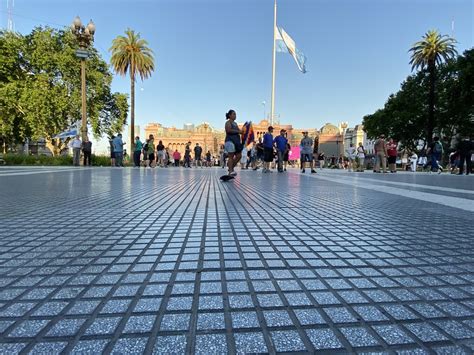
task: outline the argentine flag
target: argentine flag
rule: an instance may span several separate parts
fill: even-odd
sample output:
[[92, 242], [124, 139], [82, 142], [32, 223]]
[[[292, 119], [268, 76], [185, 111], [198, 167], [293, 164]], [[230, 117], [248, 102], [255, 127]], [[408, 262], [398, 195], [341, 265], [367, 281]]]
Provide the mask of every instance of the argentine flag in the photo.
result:
[[306, 73], [306, 66], [305, 68], [306, 59], [305, 55], [300, 51], [296, 47], [295, 41], [286, 33], [282, 27], [276, 27], [276, 37], [275, 39], [277, 52], [281, 52], [290, 53], [294, 59], [299, 69], [302, 73]]

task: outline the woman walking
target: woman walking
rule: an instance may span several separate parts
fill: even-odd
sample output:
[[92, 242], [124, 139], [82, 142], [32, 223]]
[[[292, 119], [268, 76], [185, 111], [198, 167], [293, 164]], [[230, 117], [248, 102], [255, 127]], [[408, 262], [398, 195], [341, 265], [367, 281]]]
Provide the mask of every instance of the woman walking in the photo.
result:
[[236, 112], [233, 110], [229, 110], [226, 114], [225, 133], [226, 131], [225, 144], [225, 150], [228, 155], [228, 174], [232, 176], [238, 175], [234, 170], [235, 167], [241, 159], [243, 147], [240, 136], [242, 132], [235, 121], [236, 119]]

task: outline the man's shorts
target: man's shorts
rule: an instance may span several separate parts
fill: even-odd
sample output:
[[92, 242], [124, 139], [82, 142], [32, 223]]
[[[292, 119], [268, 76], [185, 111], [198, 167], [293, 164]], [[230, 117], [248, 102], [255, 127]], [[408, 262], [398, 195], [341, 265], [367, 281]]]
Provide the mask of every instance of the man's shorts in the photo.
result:
[[264, 148], [264, 161], [267, 162], [272, 162], [273, 160], [273, 148]]
[[155, 154], [154, 153], [150, 153], [149, 155], [148, 153], [148, 160], [153, 161], [155, 160]]
[[313, 154], [311, 153], [301, 153], [301, 162], [312, 162], [313, 160]]

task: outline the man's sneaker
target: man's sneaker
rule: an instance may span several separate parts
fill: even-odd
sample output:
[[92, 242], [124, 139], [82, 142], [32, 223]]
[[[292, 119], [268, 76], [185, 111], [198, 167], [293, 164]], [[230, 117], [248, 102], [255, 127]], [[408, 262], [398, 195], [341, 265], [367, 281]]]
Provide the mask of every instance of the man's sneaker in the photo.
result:
[[317, 173], [313, 168], [311, 171], [312, 174]]
[[237, 176], [237, 173], [234, 171], [233, 171], [228, 174], [231, 176]]
[[301, 172], [304, 173], [305, 173], [305, 169], [302, 169]]

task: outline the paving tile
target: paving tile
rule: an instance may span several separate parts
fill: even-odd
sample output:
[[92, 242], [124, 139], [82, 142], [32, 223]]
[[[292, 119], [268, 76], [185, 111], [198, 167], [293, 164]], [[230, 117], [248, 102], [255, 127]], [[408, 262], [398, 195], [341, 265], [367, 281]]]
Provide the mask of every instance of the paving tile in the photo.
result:
[[235, 333], [234, 336], [237, 354], [267, 353], [268, 349], [265, 343], [265, 341], [262, 333], [258, 332], [253, 332], [249, 333]]
[[111, 334], [114, 332], [118, 325], [121, 320], [121, 317], [102, 317], [100, 318], [96, 318], [92, 324], [86, 329], [85, 335]]
[[144, 352], [146, 345], [148, 341], [148, 338], [143, 337], [141, 338], [122, 338], [118, 339], [111, 353], [114, 354], [141, 354]]
[[189, 329], [189, 324], [191, 315], [189, 314], [165, 314], [162, 319], [160, 326], [160, 330], [164, 331], [179, 330], [185, 330]]
[[153, 354], [160, 354], [164, 355], [173, 354], [185, 354], [186, 344], [187, 343], [185, 335], [175, 335], [171, 336], [158, 336], [155, 343], [153, 350]]
[[109, 342], [109, 340], [101, 339], [96, 339], [92, 340], [79, 340], [71, 351], [71, 354], [77, 355], [82, 354], [97, 354], [102, 352], [105, 348]]
[[211, 354], [227, 354], [228, 352], [226, 337], [224, 334], [208, 334], [206, 335], [197, 335], [196, 338], [195, 354], [200, 354], [204, 355]]
[[38, 343], [31, 349], [30, 353], [33, 354], [60, 354], [65, 347], [66, 347], [68, 343], [66, 342], [41, 342], [43, 343]]
[[232, 327], [235, 328], [255, 328], [259, 327], [259, 323], [256, 312], [233, 312], [231, 313], [232, 323]]
[[274, 331], [270, 332], [276, 351], [281, 352], [303, 351], [307, 349], [306, 348], [298, 333], [295, 331]]
[[331, 349], [338, 349], [343, 348], [342, 344], [331, 329], [310, 329], [305, 331], [316, 350], [320, 350]]
[[198, 314], [197, 325], [197, 329], [200, 330], [225, 329], [225, 323], [224, 314], [222, 313], [200, 313]]
[[378, 345], [378, 341], [365, 329], [360, 327], [344, 327], [339, 329], [353, 347], [358, 347], [371, 346]]
[[380, 336], [386, 342], [391, 345], [412, 343], [415, 341], [408, 336], [405, 332], [398, 327], [394, 325], [374, 325], [373, 327]]

